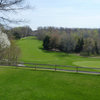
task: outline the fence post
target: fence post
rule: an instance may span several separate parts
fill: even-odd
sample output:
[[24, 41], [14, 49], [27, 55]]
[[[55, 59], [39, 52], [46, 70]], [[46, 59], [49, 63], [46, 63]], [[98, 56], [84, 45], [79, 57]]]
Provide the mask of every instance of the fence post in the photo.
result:
[[56, 70], [56, 64], [55, 66], [55, 72]]
[[76, 71], [78, 74], [78, 67], [76, 67]]

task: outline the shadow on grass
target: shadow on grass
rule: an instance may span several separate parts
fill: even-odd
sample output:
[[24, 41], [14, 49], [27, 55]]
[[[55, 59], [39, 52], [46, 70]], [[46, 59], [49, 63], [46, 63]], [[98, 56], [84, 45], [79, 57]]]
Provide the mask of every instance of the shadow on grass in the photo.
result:
[[54, 53], [55, 51], [46, 50], [42, 47], [39, 47], [40, 50], [42, 50], [42, 52], [47, 53]]
[[61, 53], [63, 52], [59, 53], [55, 56], [60, 57], [68, 57], [70, 55], [66, 53]]
[[39, 47], [39, 49], [41, 49], [43, 53], [48, 53], [55, 54], [56, 57], [68, 57], [69, 55], [69, 54], [64, 52], [58, 51], [54, 51], [46, 50], [42, 47]]
[[28, 39], [34, 40], [38, 40], [37, 39], [36, 37], [32, 37]]

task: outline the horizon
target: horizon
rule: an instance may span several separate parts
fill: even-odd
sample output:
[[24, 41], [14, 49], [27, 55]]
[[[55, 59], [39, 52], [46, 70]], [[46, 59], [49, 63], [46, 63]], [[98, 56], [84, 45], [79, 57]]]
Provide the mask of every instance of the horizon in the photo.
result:
[[[87, 28], [83, 28], [79, 27], [81, 28], [77, 27], [71, 27], [73, 28], [67, 27], [61, 27], [49, 26], [42, 26], [44, 27], [40, 26], [35, 29], [32, 29], [32, 27], [30, 26], [28, 26], [34, 31], [38, 30], [39, 27], [43, 28], [47, 28], [52, 27], [50, 28], [55, 28], [60, 29], [58, 28], [69, 29], [88, 29], [93, 30], [98, 29], [96, 30], [100, 29], [100, 28], [91, 28], [85, 27]], [[22, 26], [16, 26], [10, 28], [22, 27], [26, 26], [28, 25], [20, 25]]]

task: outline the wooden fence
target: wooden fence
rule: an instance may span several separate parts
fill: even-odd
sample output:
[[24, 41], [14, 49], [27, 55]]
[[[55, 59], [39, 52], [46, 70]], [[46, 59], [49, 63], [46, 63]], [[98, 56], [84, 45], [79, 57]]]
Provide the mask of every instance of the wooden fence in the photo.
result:
[[[33, 68], [35, 70], [43, 69], [44, 70], [60, 71], [74, 72], [79, 73], [89, 73], [100, 74], [100, 68], [90, 67], [85, 67], [73, 66], [63, 65], [59, 65], [45, 64], [31, 63], [18, 62], [12, 65], [9, 65], [11, 66], [22, 67]], [[8, 63], [0, 62], [0, 66], [1, 65], [9, 66], [8, 64], [10, 63]]]
[[50, 70], [57, 71], [66, 71], [80, 73], [91, 73], [100, 74], [100, 68], [90, 67], [85, 67], [73, 66], [63, 65], [59, 65], [45, 64], [31, 63], [25, 63], [19, 62], [21, 63], [19, 64], [23, 66], [18, 66], [18, 67], [22, 67], [35, 68], [35, 70], [42, 69]]

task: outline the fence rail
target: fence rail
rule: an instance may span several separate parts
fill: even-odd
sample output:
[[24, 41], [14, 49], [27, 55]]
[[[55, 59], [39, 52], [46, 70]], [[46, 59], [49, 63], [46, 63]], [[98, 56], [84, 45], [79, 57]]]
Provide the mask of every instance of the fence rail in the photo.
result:
[[26, 64], [35, 65], [39, 65], [48, 66], [52, 66], [65, 67], [70, 67], [77, 68], [75, 67], [81, 68], [94, 69], [99, 69], [100, 71], [100, 68], [90, 67], [84, 67], [74, 66], [62, 65], [57, 65], [47, 64], [43, 64], [31, 63], [24, 63], [20, 62], [20, 64]]
[[[16, 64], [10, 65], [12, 66], [21, 67], [34, 68], [35, 70], [42, 69], [48, 70], [59, 71], [65, 71], [70, 72], [83, 73], [91, 73], [100, 74], [100, 68], [90, 67], [83, 67], [75, 66], [61, 65], [57, 65], [49, 64], [45, 64], [31, 63], [17, 62]], [[1, 62], [0, 65], [8, 65], [3, 62]]]
[[[35, 70], [38, 69], [45, 69], [57, 71], [67, 71], [71, 72], [84, 73], [93, 73], [100, 74], [100, 68], [90, 67], [83, 67], [75, 66], [61, 65], [45, 64], [31, 63], [26, 63], [20, 62], [20, 64], [25, 65], [24, 67], [36, 68], [35, 69]], [[30, 67], [30, 65], [31, 65], [31, 66]], [[59, 67], [60, 67], [60, 68], [59, 69]]]

